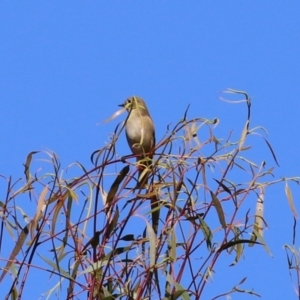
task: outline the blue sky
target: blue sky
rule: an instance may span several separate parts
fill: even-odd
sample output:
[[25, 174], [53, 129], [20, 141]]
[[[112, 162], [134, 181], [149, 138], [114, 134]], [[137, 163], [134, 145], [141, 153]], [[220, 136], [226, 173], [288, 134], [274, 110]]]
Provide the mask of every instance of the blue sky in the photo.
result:
[[[0, 6], [0, 88], [1, 118], [0, 135], [2, 140], [0, 168], [0, 174], [16, 179], [23, 176], [23, 164], [28, 153], [34, 150], [51, 150], [57, 153], [65, 169], [73, 161], [79, 161], [91, 169], [90, 156], [93, 151], [102, 147], [117, 124], [125, 115], [105, 125], [95, 125], [113, 114], [126, 97], [133, 95], [142, 96], [146, 101], [156, 125], [156, 137], [158, 141], [164, 136], [167, 124], [178, 122], [190, 103], [190, 117], [219, 118], [218, 135], [224, 137], [232, 129], [238, 137], [246, 117], [246, 109], [239, 105], [230, 105], [219, 100], [220, 92], [228, 88], [246, 90], [252, 98], [252, 127], [260, 125], [268, 129], [268, 138], [276, 153], [280, 166], [274, 171], [277, 177], [299, 176], [298, 144], [300, 79], [300, 25], [299, 18], [300, 2], [296, 1], [224, 1], [171, 1], [120, 1], [116, 2], [88, 1], [61, 2], [57, 1], [31, 1], [17, 2], [1, 1]], [[274, 256], [270, 258], [263, 249], [258, 247], [247, 251], [246, 259], [229, 271], [239, 278], [248, 277], [244, 287], [248, 289], [254, 289], [266, 299], [294, 299], [295, 295], [290, 281], [283, 244], [291, 243], [293, 221], [284, 192], [284, 184], [267, 190], [265, 215], [269, 228], [265, 233], [265, 238]], [[213, 285], [208, 289], [207, 300], [234, 285], [230, 277], [219, 277], [216, 272]], [[269, 167], [276, 165], [262, 140], [252, 139], [255, 144], [254, 158], [267, 157], [267, 163]], [[121, 138], [118, 150], [121, 155], [130, 154], [125, 140]], [[0, 198], [5, 199], [5, 180], [0, 183]], [[296, 203], [299, 196], [299, 187], [291, 186]], [[237, 295], [233, 299], [250, 299]], [[227, 268], [228, 264], [219, 267]]]

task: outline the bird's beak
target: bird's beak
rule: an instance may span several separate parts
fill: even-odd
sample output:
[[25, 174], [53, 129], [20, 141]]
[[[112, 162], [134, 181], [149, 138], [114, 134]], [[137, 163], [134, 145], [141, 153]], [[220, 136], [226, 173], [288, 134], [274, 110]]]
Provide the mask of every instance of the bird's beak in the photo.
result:
[[121, 104], [117, 106], [121, 107], [125, 107], [125, 105], [123, 104]]

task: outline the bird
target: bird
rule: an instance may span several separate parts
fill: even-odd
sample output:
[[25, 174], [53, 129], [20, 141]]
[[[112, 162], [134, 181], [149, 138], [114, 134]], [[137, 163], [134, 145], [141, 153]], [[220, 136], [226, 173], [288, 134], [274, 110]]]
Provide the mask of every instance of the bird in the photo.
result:
[[139, 174], [139, 182], [143, 185], [147, 183], [147, 176], [142, 175], [145, 168], [150, 167], [152, 162], [153, 152], [152, 152], [155, 145], [155, 128], [154, 123], [150, 115], [149, 111], [145, 102], [141, 97], [133, 96], [126, 99], [124, 103], [119, 105], [120, 106], [125, 108], [129, 114], [126, 120], [125, 127], [126, 136], [128, 144], [133, 154], [137, 156], [137, 163], [140, 169]]

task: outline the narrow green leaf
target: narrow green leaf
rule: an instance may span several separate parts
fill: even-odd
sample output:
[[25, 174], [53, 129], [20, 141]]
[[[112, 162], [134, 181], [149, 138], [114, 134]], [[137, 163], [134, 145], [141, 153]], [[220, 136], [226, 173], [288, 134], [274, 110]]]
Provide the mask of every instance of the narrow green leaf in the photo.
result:
[[48, 190], [48, 185], [46, 185], [41, 193], [40, 197], [39, 198], [37, 207], [36, 212], [30, 224], [29, 229], [32, 241], [34, 238], [34, 232], [36, 229], [38, 223], [42, 217], [45, 210], [46, 204], [46, 197]]
[[201, 230], [203, 233], [206, 241], [207, 247], [210, 251], [211, 248], [212, 242], [212, 233], [210, 229], [207, 225], [203, 219], [203, 218], [200, 217], [200, 215], [198, 215], [198, 218], [200, 222], [200, 226]]
[[106, 204], [109, 205], [111, 204], [117, 192], [119, 186], [128, 173], [130, 168], [129, 169], [129, 164], [122, 169], [113, 183], [108, 193], [106, 200]]
[[151, 200], [151, 208], [152, 224], [155, 234], [157, 234], [158, 230], [159, 221], [160, 209], [160, 208], [157, 195], [156, 195], [152, 197], [151, 196], [150, 202]]
[[150, 247], [150, 266], [152, 272], [155, 265], [156, 259], [156, 235], [151, 225], [147, 222], [147, 232], [149, 237]]
[[220, 202], [214, 193], [210, 191], [212, 199], [212, 201], [217, 212], [219, 220], [221, 224], [224, 229], [227, 227], [226, 224], [224, 213], [222, 206]]
[[91, 273], [96, 271], [100, 269], [108, 264], [108, 260], [107, 259], [103, 259], [100, 261], [96, 261], [98, 262], [93, 263], [90, 265], [85, 269], [81, 272], [78, 273], [78, 275], [82, 275], [87, 273]]
[[218, 180], [214, 178], [215, 181], [229, 194], [232, 195], [231, 190], [224, 184]]
[[264, 190], [265, 189], [261, 188], [261, 192], [257, 200], [256, 205], [255, 221], [254, 226], [256, 231], [257, 230], [261, 236], [263, 236], [264, 222], [263, 216], [264, 208]]
[[49, 259], [41, 255], [39, 255], [41, 258], [55, 270], [59, 271], [59, 274], [66, 278], [71, 279], [73, 279], [68, 272], [64, 271], [61, 267], [60, 265], [59, 270], [58, 269], [56, 263]]
[[221, 246], [218, 250], [217, 252], [220, 252], [227, 249], [232, 247], [238, 244], [242, 244], [251, 243], [249, 242], [257, 244], [262, 245], [262, 243], [254, 241], [252, 241], [248, 239], [241, 239], [239, 240], [233, 240], [222, 245]]
[[275, 153], [272, 148], [269, 142], [263, 137], [263, 138], [265, 141], [270, 150], [275, 161], [278, 166], [279, 166], [279, 164], [275, 155]]
[[39, 151], [33, 151], [29, 153], [27, 157], [26, 161], [24, 165], [25, 168], [24, 173], [26, 177], [27, 182], [29, 182], [30, 177], [30, 173], [29, 168], [30, 170], [30, 165], [32, 158], [33, 155], [37, 153], [39, 153]]
[[170, 249], [169, 253], [170, 257], [174, 263], [177, 260], [176, 255], [176, 236], [174, 228], [172, 228], [170, 233], [171, 237], [170, 245]]
[[244, 128], [242, 132], [242, 133], [239, 143], [239, 150], [240, 152], [243, 148], [244, 143], [247, 135], [248, 134], [249, 120], [247, 120]]
[[298, 212], [297, 214], [296, 208], [294, 204], [293, 197], [290, 189], [286, 180], [285, 185], [285, 191], [288, 201], [290, 207], [293, 214], [296, 219], [299, 219]]
[[112, 232], [113, 232], [116, 227], [119, 217], [119, 209], [117, 208], [113, 218], [112, 219], [108, 227], [107, 234], [109, 236], [110, 236]]
[[20, 252], [24, 244], [26, 239], [29, 232], [29, 224], [25, 226], [21, 232], [19, 237], [13, 250], [5, 267], [0, 278], [0, 282], [3, 280], [10, 268], [19, 252]]
[[56, 202], [55, 209], [53, 214], [52, 223], [52, 229], [51, 227], [52, 232], [51, 232], [54, 236], [56, 225], [57, 219], [65, 200], [68, 195], [68, 193], [64, 193], [60, 200]]
[[120, 238], [120, 240], [127, 241], [134, 241], [135, 239], [133, 234], [130, 234], [126, 235]]
[[175, 284], [176, 288], [177, 289], [175, 293], [173, 294], [171, 299], [177, 300], [180, 296], [182, 298], [180, 299], [186, 300], [190, 300], [190, 298], [186, 290], [184, 289], [180, 289], [181, 285], [179, 284]]
[[172, 285], [174, 285], [176, 290], [174, 294], [173, 295], [169, 295], [168, 299], [174, 299], [174, 300], [179, 298], [180, 297], [184, 300], [190, 300], [189, 294], [188, 293], [186, 289], [184, 289], [184, 287], [174, 280], [170, 274], [167, 274], [166, 282], [168, 282]]
[[11, 300], [17, 300], [19, 296], [17, 288], [14, 286], [12, 290], [11, 296]]
[[[273, 256], [270, 250], [265, 242], [263, 238], [260, 234], [255, 228], [255, 227], [254, 225], [253, 235], [257, 236], [256, 237], [260, 242], [260, 244], [262, 244], [268, 254], [272, 257], [273, 257]], [[257, 242], [250, 241], [252, 242], [249, 243], [249, 247], [254, 246], [251, 244], [256, 243], [257, 245]]]
[[[238, 260], [239, 262], [241, 256], [242, 256], [243, 251], [244, 247], [243, 249], [243, 245], [242, 243], [238, 243], [234, 246], [235, 248], [236, 254], [234, 262], [229, 266], [233, 266], [238, 263]], [[235, 241], [239, 241], [239, 237], [237, 236], [235, 236]]]
[[181, 120], [181, 122], [185, 122], [186, 120], [188, 109], [189, 111], [190, 103], [187, 107], [187, 108], [184, 114], [183, 120]]

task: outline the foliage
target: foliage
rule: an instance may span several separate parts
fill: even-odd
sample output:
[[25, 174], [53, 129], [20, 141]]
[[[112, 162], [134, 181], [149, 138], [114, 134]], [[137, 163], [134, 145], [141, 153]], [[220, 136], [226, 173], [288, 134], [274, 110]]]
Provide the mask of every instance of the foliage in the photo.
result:
[[[226, 139], [221, 139], [214, 134], [219, 121], [200, 118], [188, 119], [188, 110], [174, 128], [168, 128], [166, 135], [155, 147], [155, 156], [147, 185], [141, 188], [137, 187], [138, 166], [133, 163], [132, 156], [119, 158], [115, 150], [118, 138], [123, 132], [123, 126], [117, 126], [109, 144], [92, 154], [93, 169], [87, 170], [79, 163], [74, 163], [63, 173], [57, 154], [49, 152], [33, 152], [28, 155], [25, 165], [25, 179], [13, 182], [12, 178], [6, 178], [7, 188], [5, 200], [1, 202], [1, 250], [4, 244], [11, 249], [4, 261], [0, 282], [9, 282], [10, 288], [1, 294], [13, 299], [22, 298], [23, 290], [32, 281], [31, 272], [52, 283], [51, 290], [43, 291], [46, 299], [55, 296], [60, 299], [200, 299], [214, 275], [216, 266], [222, 257], [230, 256], [232, 268], [240, 262], [241, 257], [251, 254], [252, 245], [263, 247], [270, 252], [263, 238], [263, 230], [267, 223], [263, 215], [265, 188], [286, 179], [273, 179], [273, 168], [266, 169], [263, 157], [258, 163], [251, 160], [251, 147], [246, 144], [249, 137], [265, 131], [262, 127], [250, 128], [251, 100], [245, 92], [229, 90], [227, 92], [244, 96], [248, 114], [239, 139], [234, 142], [231, 132]], [[246, 281], [242, 277], [230, 290], [215, 296], [214, 300], [235, 293], [244, 293], [255, 296], [256, 292], [239, 287]], [[265, 142], [276, 163], [276, 158], [271, 146], [263, 135], [259, 135]], [[255, 208], [249, 199], [255, 199], [257, 204]]]

